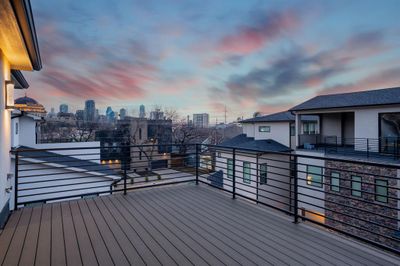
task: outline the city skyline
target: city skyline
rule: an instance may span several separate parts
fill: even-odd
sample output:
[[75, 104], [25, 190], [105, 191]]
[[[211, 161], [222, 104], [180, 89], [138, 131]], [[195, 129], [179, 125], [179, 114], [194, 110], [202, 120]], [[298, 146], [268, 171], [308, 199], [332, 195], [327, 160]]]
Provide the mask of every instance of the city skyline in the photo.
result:
[[42, 72], [25, 74], [32, 88], [27, 92], [49, 109], [65, 102], [74, 110], [83, 105], [83, 99], [94, 99], [101, 111], [110, 105], [117, 110], [142, 104], [149, 106], [160, 104], [180, 110], [182, 115], [207, 112], [222, 121], [225, 104], [228, 108], [228, 121], [241, 116], [250, 117], [254, 111], [269, 113], [283, 110], [317, 94], [363, 90], [398, 86], [400, 74], [400, 51], [395, 49], [400, 41], [397, 13], [400, 4], [397, 0], [380, 3], [375, 1], [329, 2], [300, 1], [270, 2], [251, 1], [233, 2], [229, 1], [176, 2], [172, 5], [164, 5], [150, 1], [124, 2], [112, 3], [105, 1], [79, 3], [71, 1], [51, 2], [38, 0], [32, 4], [44, 65]]

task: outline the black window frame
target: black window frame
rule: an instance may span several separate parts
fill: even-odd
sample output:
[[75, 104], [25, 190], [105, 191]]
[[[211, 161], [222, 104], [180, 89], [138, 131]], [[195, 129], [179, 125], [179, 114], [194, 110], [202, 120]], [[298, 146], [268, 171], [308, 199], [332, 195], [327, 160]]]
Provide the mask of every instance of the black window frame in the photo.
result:
[[[384, 179], [381, 179], [379, 178], [374, 180], [374, 185], [375, 201], [381, 202], [384, 203], [388, 203], [389, 192], [388, 185], [388, 180]], [[377, 187], [384, 187], [386, 190], [386, 194], [385, 196], [381, 195], [378, 195], [377, 191]], [[385, 182], [385, 185], [379, 185], [378, 186], [377, 181], [381, 181]], [[385, 201], [379, 200], [378, 197], [382, 197], [385, 198]]]
[[[351, 195], [355, 197], [362, 197], [362, 177], [360, 176], [355, 175], [351, 175]], [[360, 188], [359, 190], [357, 189], [353, 189], [353, 185], [354, 183], [358, 183], [360, 184]], [[356, 177], [360, 178], [360, 181], [354, 181], [353, 178], [354, 178]], [[354, 194], [356, 193], [360, 193], [360, 195]]]
[[[331, 180], [330, 185], [330, 190], [334, 192], [340, 192], [340, 172], [338, 172], [332, 171], [330, 175]], [[338, 181], [338, 185], [333, 185], [332, 179], [333, 181], [333, 179], [337, 179]], [[333, 177], [333, 174], [337, 174], [338, 175], [337, 177]]]
[[[321, 188], [323, 187], [323, 168], [322, 166], [308, 165], [307, 166], [306, 172], [307, 172], [306, 179], [306, 183], [309, 187], [310, 186]], [[309, 169], [311, 167], [313, 167], [320, 168], [321, 172], [320, 174], [311, 173], [312, 174], [319, 175], [321, 177], [321, 181], [319, 182], [307, 179], [310, 173]]]
[[[265, 126], [258, 126], [258, 132], [263, 133], [270, 133], [271, 131], [271, 126], [267, 126], [263, 125]], [[264, 131], [260, 129], [262, 128], [266, 128], [269, 130]]]

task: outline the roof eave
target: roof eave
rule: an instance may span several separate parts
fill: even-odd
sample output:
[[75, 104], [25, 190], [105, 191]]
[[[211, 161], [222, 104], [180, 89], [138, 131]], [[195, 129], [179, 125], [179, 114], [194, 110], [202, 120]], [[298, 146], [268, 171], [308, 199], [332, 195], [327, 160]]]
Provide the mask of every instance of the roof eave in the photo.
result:
[[15, 88], [18, 89], [25, 89], [29, 88], [29, 84], [28, 83], [24, 77], [21, 71], [17, 70], [11, 70], [11, 74], [12, 78], [15, 83]]
[[42, 66], [41, 58], [39, 48], [35, 27], [30, 0], [10, 0], [10, 2], [17, 20], [17, 22], [21, 31], [25, 44], [27, 50], [32, 64], [33, 70], [37, 70], [37, 71], [41, 70]]

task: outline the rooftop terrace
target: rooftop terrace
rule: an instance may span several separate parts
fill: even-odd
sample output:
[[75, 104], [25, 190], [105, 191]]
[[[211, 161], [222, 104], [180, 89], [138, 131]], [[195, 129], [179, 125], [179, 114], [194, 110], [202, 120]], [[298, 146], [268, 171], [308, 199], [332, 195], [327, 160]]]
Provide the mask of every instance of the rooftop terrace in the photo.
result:
[[126, 195], [120, 194], [55, 203], [44, 204], [39, 206], [21, 208], [13, 213], [0, 237], [0, 262], [4, 265], [83, 265], [126, 265], [130, 264], [141, 265], [279, 265], [393, 265], [399, 262], [392, 256], [361, 244], [329, 233], [322, 229], [313, 228], [306, 224], [294, 224], [290, 218], [269, 211], [243, 199], [231, 199], [230, 195], [203, 184], [197, 186], [191, 183], [130, 192]]

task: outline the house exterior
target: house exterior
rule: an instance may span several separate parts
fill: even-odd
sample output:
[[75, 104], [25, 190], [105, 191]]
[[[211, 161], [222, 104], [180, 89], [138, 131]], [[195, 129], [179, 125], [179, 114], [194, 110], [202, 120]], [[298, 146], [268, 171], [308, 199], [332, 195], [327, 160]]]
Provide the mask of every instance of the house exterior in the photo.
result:
[[32, 71], [41, 69], [41, 61], [30, 2], [29, 0], [24, 0], [20, 1], [14, 0], [9, 1], [0, 1], [0, 88], [0, 147], [3, 147], [0, 151], [0, 227], [3, 226], [9, 212], [10, 190], [12, 175], [10, 150], [12, 142], [11, 135], [11, 107], [13, 104], [13, 88], [25, 88], [29, 87], [20, 70]]
[[[255, 117], [241, 121], [243, 129], [243, 133], [247, 135], [248, 137], [252, 137], [256, 140], [268, 139], [272, 139], [288, 147], [292, 148], [296, 148], [295, 133], [295, 115], [289, 111], [280, 112], [268, 115]], [[315, 129], [317, 128], [318, 121], [318, 117], [309, 115], [307, 116], [303, 116], [300, 124], [302, 131], [311, 133], [315, 133]]]
[[[37, 123], [40, 123], [42, 117], [32, 114], [18, 111], [14, 111], [12, 118], [12, 149], [18, 150], [18, 154], [13, 154], [11, 162], [13, 172], [15, 168], [16, 155], [18, 158], [18, 173], [14, 173], [14, 177], [18, 175], [17, 184], [18, 188], [13, 189], [10, 194], [14, 198], [14, 193], [18, 193], [18, 206], [26, 204], [46, 202], [57, 197], [64, 198], [79, 198], [85, 194], [109, 194], [111, 185], [121, 179], [121, 168], [111, 167], [105, 164], [100, 158], [100, 142], [57, 143], [41, 144], [36, 142], [36, 137]], [[10, 201], [10, 209], [15, 208], [14, 201]], [[16, 181], [11, 180], [9, 185], [14, 186]]]
[[[331, 226], [360, 236], [375, 241], [385, 241], [386, 245], [398, 248], [396, 241], [378, 239], [376, 233], [389, 236], [393, 238], [399, 238], [400, 214], [398, 210], [400, 203], [398, 191], [400, 185], [400, 174], [397, 168], [399, 164], [400, 130], [400, 87], [368, 91], [317, 96], [290, 109], [296, 116], [296, 155], [313, 156], [313, 158], [299, 158], [298, 173], [299, 191], [300, 207], [306, 216]], [[304, 134], [299, 122], [304, 116], [315, 115], [319, 117], [318, 127], [313, 134]], [[384, 214], [385, 218], [379, 217], [377, 213]]]

